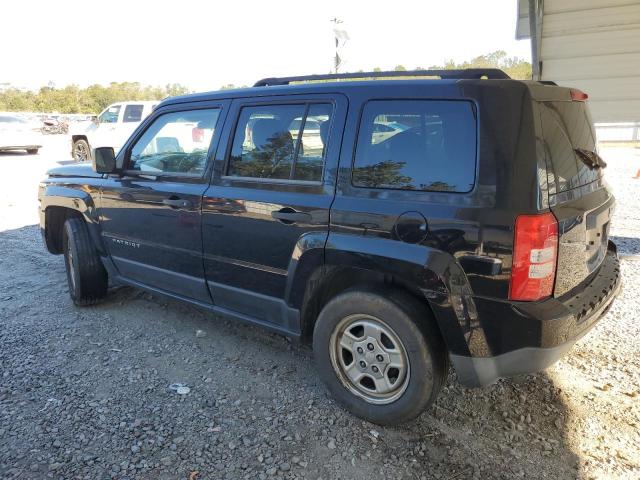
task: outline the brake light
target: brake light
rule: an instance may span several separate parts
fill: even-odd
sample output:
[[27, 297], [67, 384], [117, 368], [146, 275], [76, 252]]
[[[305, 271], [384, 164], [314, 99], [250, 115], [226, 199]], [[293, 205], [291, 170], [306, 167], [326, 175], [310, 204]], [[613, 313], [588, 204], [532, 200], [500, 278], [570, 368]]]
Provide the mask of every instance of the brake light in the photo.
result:
[[558, 245], [558, 224], [554, 215], [549, 212], [544, 214], [532, 215], [520, 215], [516, 218], [515, 227], [513, 259], [509, 295], [510, 300], [534, 301], [552, 295], [555, 276]]
[[200, 128], [194, 127], [192, 130], [192, 138], [193, 142], [195, 142], [200, 143], [204, 141], [204, 130]]
[[586, 101], [588, 98], [588, 94], [579, 90], [575, 89], [571, 89], [570, 92], [572, 101]]

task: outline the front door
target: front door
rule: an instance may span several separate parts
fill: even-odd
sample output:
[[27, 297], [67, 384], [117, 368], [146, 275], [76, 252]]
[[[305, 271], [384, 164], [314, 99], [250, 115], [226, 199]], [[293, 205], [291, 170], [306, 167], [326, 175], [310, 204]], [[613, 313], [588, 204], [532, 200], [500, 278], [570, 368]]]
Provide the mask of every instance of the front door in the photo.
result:
[[312, 250], [320, 263], [328, 231], [329, 212], [334, 196], [334, 179], [347, 101], [340, 95], [320, 95], [309, 97], [305, 95], [272, 98], [260, 100], [234, 100], [230, 113], [230, 119], [223, 135], [229, 144], [220, 146], [216, 160], [216, 171], [211, 187], [205, 194], [203, 205], [203, 229], [205, 273], [215, 306], [236, 312], [289, 331], [297, 330], [297, 316], [287, 303], [287, 291], [297, 259], [304, 252]]
[[183, 105], [159, 110], [153, 116], [127, 145], [123, 153], [123, 174], [109, 176], [101, 192], [100, 220], [105, 244], [120, 275], [128, 281], [209, 304], [211, 300], [204, 279], [202, 255], [201, 214], [202, 196], [208, 185], [212, 168], [210, 158], [219, 138], [218, 126], [222, 124], [224, 103], [205, 105], [199, 104], [189, 109]]

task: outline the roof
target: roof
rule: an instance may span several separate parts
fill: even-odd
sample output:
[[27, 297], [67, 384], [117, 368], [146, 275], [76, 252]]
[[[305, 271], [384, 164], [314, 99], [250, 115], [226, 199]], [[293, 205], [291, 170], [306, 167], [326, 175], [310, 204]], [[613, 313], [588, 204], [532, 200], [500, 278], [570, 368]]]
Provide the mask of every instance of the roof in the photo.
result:
[[[360, 72], [344, 74], [335, 74], [266, 78], [258, 81], [254, 87], [238, 89], [231, 89], [184, 95], [165, 99], [162, 105], [209, 100], [280, 95], [326, 93], [344, 93], [357, 90], [368, 89], [401, 88], [405, 89], [437, 86], [443, 88], [454, 86], [461, 82], [487, 82], [511, 80], [505, 73], [497, 69], [465, 69], [463, 70], [430, 70], [408, 71], [378, 72]], [[398, 80], [394, 77], [402, 77], [407, 79]]]

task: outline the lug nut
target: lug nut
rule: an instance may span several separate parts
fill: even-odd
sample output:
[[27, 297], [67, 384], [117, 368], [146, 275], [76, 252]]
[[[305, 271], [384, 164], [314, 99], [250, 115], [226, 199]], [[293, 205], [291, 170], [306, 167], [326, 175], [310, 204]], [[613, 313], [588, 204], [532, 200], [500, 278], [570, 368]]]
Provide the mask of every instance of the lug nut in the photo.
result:
[[359, 363], [362, 368], [366, 368], [367, 364], [366, 366], [366, 362], [362, 361], [359, 362]]
[[373, 351], [375, 347], [374, 346], [372, 343], [368, 343], [367, 346], [368, 350]]
[[382, 362], [384, 359], [382, 355], [378, 354], [376, 357], [377, 361]]
[[379, 371], [378, 367], [374, 365], [373, 367], [372, 365], [372, 370], [374, 373], [378, 373]]
[[363, 351], [362, 347], [357, 347], [357, 351], [360, 355], [361, 353], [362, 355]]

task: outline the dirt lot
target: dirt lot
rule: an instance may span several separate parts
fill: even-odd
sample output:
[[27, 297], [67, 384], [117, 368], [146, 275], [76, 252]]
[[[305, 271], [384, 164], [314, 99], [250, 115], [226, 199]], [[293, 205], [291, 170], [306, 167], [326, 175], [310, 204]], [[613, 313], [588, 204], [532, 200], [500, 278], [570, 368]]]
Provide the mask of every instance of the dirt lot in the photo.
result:
[[[340, 409], [328, 396], [316, 375], [309, 348], [292, 345], [284, 338], [253, 327], [231, 323], [187, 306], [129, 288], [114, 288], [103, 305], [76, 309], [68, 297], [62, 258], [44, 252], [37, 226], [37, 184], [46, 169], [69, 157], [69, 143], [65, 137], [45, 137], [45, 147], [38, 156], [0, 154], [0, 445], [0, 478], [30, 479], [47, 478], [237, 479], [252, 478], [344, 479], [589, 478], [640, 478], [640, 337], [638, 282], [640, 278], [640, 181], [630, 178], [640, 166], [640, 149], [608, 149], [603, 153], [619, 202], [612, 233], [623, 255], [624, 290], [606, 317], [565, 359], [543, 373], [504, 381], [480, 390], [460, 388], [453, 372], [436, 406], [415, 422], [401, 428], [382, 428], [362, 421]], [[188, 395], [178, 395], [167, 388], [173, 382], [183, 382], [191, 388]]]

